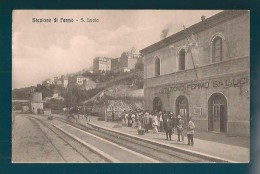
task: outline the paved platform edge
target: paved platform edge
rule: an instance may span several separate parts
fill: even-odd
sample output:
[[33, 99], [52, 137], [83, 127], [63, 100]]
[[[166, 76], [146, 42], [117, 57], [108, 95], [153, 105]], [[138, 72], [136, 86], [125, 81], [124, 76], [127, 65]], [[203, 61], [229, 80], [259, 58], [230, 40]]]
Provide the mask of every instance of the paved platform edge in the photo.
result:
[[158, 142], [148, 139], [139, 137], [125, 133], [120, 132], [115, 130], [113, 130], [109, 128], [105, 128], [95, 124], [87, 122], [89, 123], [86, 123], [92, 126], [97, 128], [102, 129], [116, 133], [126, 136], [131, 137], [135, 139], [142, 140], [151, 143], [161, 146], [173, 149], [186, 154], [191, 155], [198, 157], [214, 162], [231, 163], [247, 163], [245, 162], [241, 162], [235, 161], [228, 159], [215, 156], [199, 152], [195, 151], [193, 151], [179, 147], [177, 147], [173, 145], [169, 145], [164, 143]]

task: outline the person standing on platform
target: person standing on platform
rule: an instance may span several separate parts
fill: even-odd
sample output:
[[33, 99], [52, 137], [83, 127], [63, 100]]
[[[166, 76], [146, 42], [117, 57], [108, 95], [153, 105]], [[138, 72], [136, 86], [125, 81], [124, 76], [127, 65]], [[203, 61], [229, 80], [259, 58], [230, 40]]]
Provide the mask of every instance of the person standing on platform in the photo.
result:
[[144, 115], [142, 114], [144, 114], [142, 110], [140, 110], [139, 115], [139, 119], [141, 127], [142, 128], [144, 128], [143, 119]]
[[163, 132], [163, 114], [160, 110], [159, 115], [160, 128], [160, 132]]
[[[176, 130], [177, 128], [176, 128], [177, 127], [177, 118], [176, 115], [175, 115], [174, 112], [172, 116], [172, 121], [173, 121], [173, 129], [172, 129], [172, 132], [173, 134], [178, 131]], [[175, 130], [176, 130], [176, 131]]]
[[169, 116], [170, 112], [168, 110], [167, 114], [165, 111], [162, 116], [163, 122], [163, 129], [166, 133], [167, 123], [167, 119]]
[[122, 126], [126, 125], [125, 124], [125, 111], [126, 113], [125, 109], [120, 115], [120, 117], [122, 122]]
[[138, 110], [136, 110], [135, 115], [135, 126], [133, 127], [138, 128], [139, 128], [140, 124], [140, 111]]
[[132, 127], [132, 118], [131, 120], [132, 111], [130, 109], [128, 116], [128, 127]]
[[87, 121], [88, 119], [88, 114], [85, 112], [84, 116]]
[[189, 121], [188, 124], [187, 139], [188, 137], [188, 145], [194, 145], [193, 137], [194, 133], [195, 125], [193, 121], [192, 122], [191, 117], [189, 117], [188, 120]]
[[178, 119], [177, 122], [177, 129], [178, 137], [178, 141], [180, 141], [180, 136], [182, 139], [182, 141], [184, 141], [183, 130], [184, 122], [179, 114], [177, 118]]
[[133, 129], [136, 125], [136, 114], [134, 110], [131, 115], [132, 125]]
[[166, 125], [166, 139], [171, 141], [172, 132], [173, 128], [173, 123], [174, 125], [173, 120], [173, 113], [170, 113], [170, 114], [166, 121], [167, 122]]
[[156, 113], [154, 111], [152, 115], [153, 115], [153, 124], [154, 132], [157, 133], [158, 133], [158, 123], [159, 125], [158, 121], [158, 117]]
[[112, 121], [114, 121], [114, 110], [112, 110]]
[[145, 133], [148, 133], [149, 121], [149, 113], [147, 110], [144, 115], [143, 122], [145, 130]]

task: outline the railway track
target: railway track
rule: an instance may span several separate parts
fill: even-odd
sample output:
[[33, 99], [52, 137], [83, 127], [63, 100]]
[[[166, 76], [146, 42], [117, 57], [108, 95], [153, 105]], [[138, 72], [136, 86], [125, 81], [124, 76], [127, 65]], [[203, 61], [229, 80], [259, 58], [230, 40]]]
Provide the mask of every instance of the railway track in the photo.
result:
[[160, 147], [157, 145], [148, 142], [142, 141], [126, 136], [113, 132], [102, 129], [97, 129], [90, 126], [83, 125], [76, 120], [71, 118], [65, 119], [59, 118], [61, 117], [55, 117], [54, 115], [54, 119], [61, 121], [65, 123], [92, 134], [124, 147], [127, 148], [151, 158], [157, 160], [161, 162], [188, 162], [186, 163], [193, 162], [197, 162], [201, 163], [208, 162], [214, 162], [216, 161], [211, 161], [205, 158], [198, 157], [180, 152], [164, 147]]
[[[48, 141], [49, 141], [60, 156], [63, 160], [65, 162], [111, 162], [110, 160], [103, 156], [97, 153], [90, 148], [86, 146], [78, 141], [70, 137], [63, 132], [58, 129], [47, 123], [41, 119], [31, 116], [25, 116], [35, 125], [39, 128]], [[60, 149], [59, 146], [51, 137], [53, 137], [53, 135], [51, 135], [47, 132], [50, 132], [55, 135], [54, 137], [58, 137], [58, 140], [55, 141], [61, 141], [69, 147], [66, 149]], [[75, 151], [68, 154], [67, 150], [71, 151]], [[74, 156], [77, 158], [72, 159], [72, 156]]]

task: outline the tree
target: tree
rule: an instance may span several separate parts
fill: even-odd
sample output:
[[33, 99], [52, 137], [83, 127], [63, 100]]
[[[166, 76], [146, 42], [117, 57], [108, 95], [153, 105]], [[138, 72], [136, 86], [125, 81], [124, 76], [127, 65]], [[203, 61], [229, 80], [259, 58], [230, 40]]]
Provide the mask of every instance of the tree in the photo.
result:
[[22, 88], [18, 89], [14, 89], [12, 92], [12, 99], [17, 100], [30, 100], [31, 93], [34, 87], [34, 86], [30, 87]]
[[137, 62], [135, 65], [135, 69], [138, 70], [143, 71], [144, 70], [144, 66], [143, 62]]
[[94, 77], [95, 75], [87, 71], [83, 73], [82, 76], [86, 77], [92, 80], [94, 80]]
[[65, 106], [70, 108], [71, 107], [75, 106], [77, 104], [77, 100], [76, 95], [75, 97], [72, 93], [72, 91], [69, 91], [65, 93], [64, 92], [63, 96], [65, 100], [64, 101]]

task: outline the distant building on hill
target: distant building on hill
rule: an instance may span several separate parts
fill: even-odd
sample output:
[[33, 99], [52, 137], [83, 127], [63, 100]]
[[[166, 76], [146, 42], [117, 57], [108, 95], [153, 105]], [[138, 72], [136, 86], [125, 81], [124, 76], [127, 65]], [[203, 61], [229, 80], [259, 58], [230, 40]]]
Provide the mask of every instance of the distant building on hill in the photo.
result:
[[62, 79], [58, 79], [56, 83], [56, 85], [62, 86], [63, 84], [63, 83]]
[[71, 88], [76, 87], [83, 90], [89, 90], [95, 88], [96, 88], [96, 83], [88, 78], [81, 75], [76, 75], [78, 76], [71, 77], [69, 78], [69, 82], [68, 86]]
[[96, 57], [93, 61], [93, 72], [96, 73], [100, 71], [111, 71], [111, 59], [113, 58], [103, 57]]
[[69, 77], [68, 82], [70, 87], [71, 86], [77, 85], [78, 86], [83, 85], [84, 81], [84, 80], [87, 78], [81, 75], [75, 75], [77, 76]]
[[90, 90], [96, 88], [96, 83], [88, 78], [84, 78], [86, 79], [83, 81], [83, 83], [79, 88], [83, 90]]
[[96, 73], [100, 71], [105, 71], [122, 72], [127, 72], [131, 70], [131, 69], [135, 69], [135, 67], [136, 63], [144, 61], [143, 60], [141, 54], [137, 53], [137, 52], [134, 47], [133, 49], [132, 47], [131, 51], [123, 52], [119, 58], [114, 58], [100, 57], [96, 57], [93, 61], [93, 69], [94, 73]]
[[111, 59], [111, 71], [115, 71], [114, 72], [118, 70], [119, 68], [120, 58], [114, 58], [116, 59]]
[[66, 76], [62, 75], [61, 78], [56, 77], [52, 78], [49, 78], [43, 81], [42, 80], [42, 85], [48, 87], [51, 85], [55, 85], [59, 86], [63, 88], [67, 88], [68, 84], [68, 76]]
[[80, 75], [78, 76], [76, 76], [76, 84], [79, 85], [83, 85], [84, 81], [86, 78], [84, 76]]
[[54, 81], [50, 79], [45, 79], [47, 80], [42, 81], [42, 85], [44, 86], [48, 86], [47, 87], [52, 84], [54, 83]]
[[52, 97], [46, 97], [46, 101], [48, 101], [52, 99], [60, 100], [64, 101], [64, 98], [59, 95], [58, 93], [54, 93]]
[[62, 86], [65, 88], [67, 88], [68, 84], [68, 77], [65, 77], [65, 75], [62, 79]]
[[59, 77], [53, 77], [53, 83], [56, 84], [57, 84], [57, 83], [59, 79]]
[[137, 54], [134, 48], [131, 51], [125, 52], [122, 53], [120, 59], [119, 68], [118, 66], [118, 71], [122, 72], [131, 71], [129, 70], [134, 69], [136, 64], [138, 60], [139, 59], [141, 58], [140, 54]]

